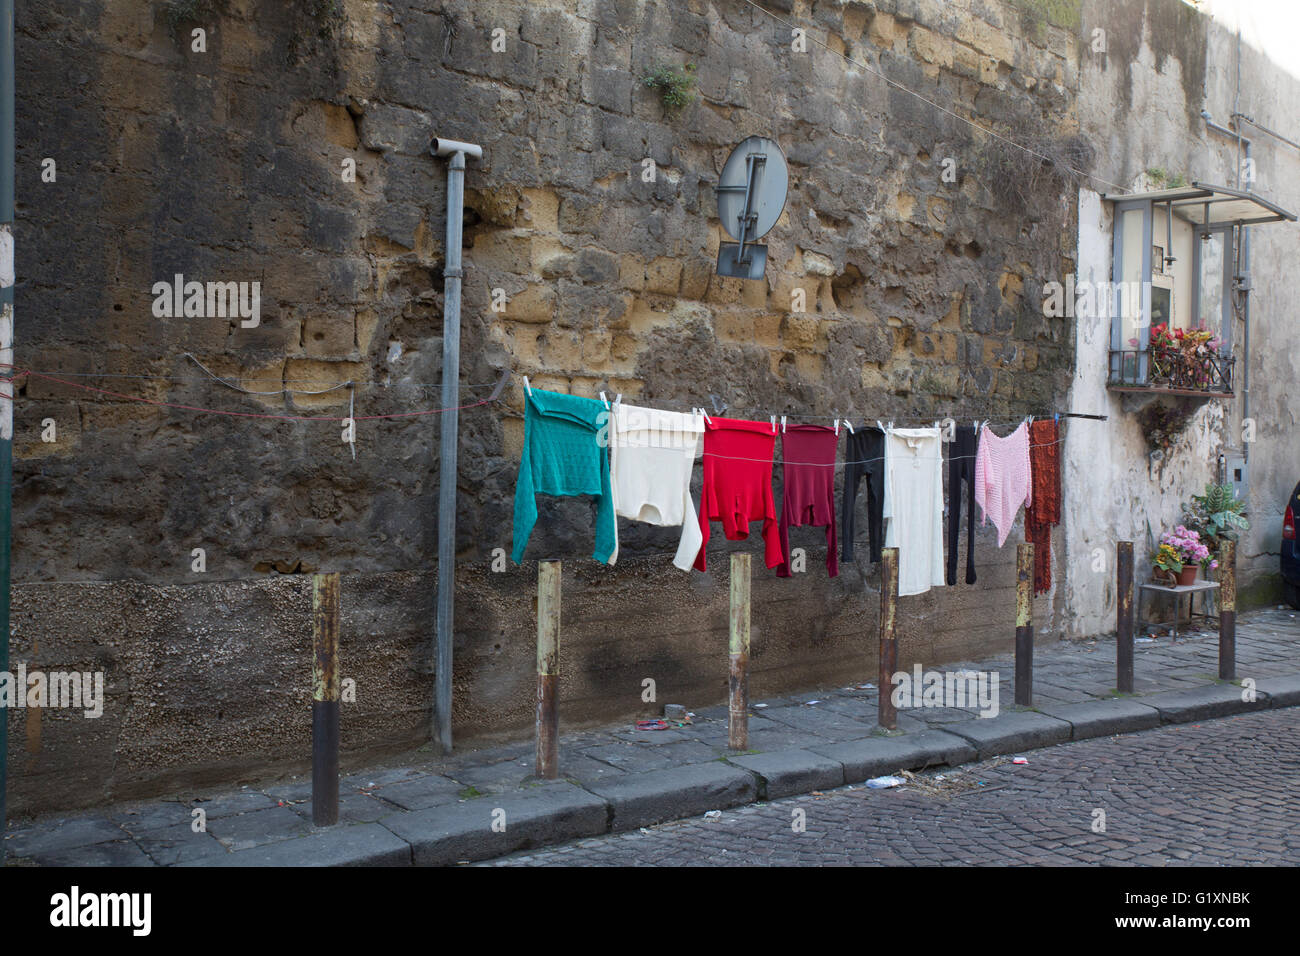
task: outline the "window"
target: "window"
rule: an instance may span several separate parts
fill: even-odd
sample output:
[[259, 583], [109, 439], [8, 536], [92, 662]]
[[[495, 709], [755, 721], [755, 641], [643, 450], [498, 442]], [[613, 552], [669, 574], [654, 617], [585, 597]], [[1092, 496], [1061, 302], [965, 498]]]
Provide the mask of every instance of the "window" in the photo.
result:
[[1148, 193], [1103, 196], [1114, 208], [1109, 387], [1125, 391], [1163, 388], [1176, 394], [1232, 395], [1233, 348], [1236, 289], [1234, 275], [1238, 239], [1244, 226], [1284, 220], [1296, 221], [1296, 216], [1251, 192], [1194, 182], [1191, 186]]

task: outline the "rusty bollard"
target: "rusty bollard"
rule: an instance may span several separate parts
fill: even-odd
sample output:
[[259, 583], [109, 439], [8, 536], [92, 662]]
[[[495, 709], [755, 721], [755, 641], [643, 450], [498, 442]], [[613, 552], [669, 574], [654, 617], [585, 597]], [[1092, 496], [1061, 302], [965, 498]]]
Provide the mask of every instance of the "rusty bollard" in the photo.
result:
[[338, 822], [339, 790], [340, 703], [338, 668], [340, 601], [340, 578], [338, 573], [312, 575], [313, 609], [312, 798], [313, 823], [317, 826], [332, 826]]
[[879, 642], [878, 711], [878, 726], [887, 730], [895, 730], [897, 726], [896, 709], [892, 698], [893, 676], [897, 668], [897, 637], [896, 633], [899, 578], [899, 549], [891, 547], [882, 549], [880, 566], [881, 570]]
[[1014, 698], [1017, 706], [1032, 706], [1033, 636], [1032, 616], [1034, 552], [1033, 543], [1020, 543], [1017, 549], [1017, 609], [1015, 639], [1015, 687]]
[[751, 568], [750, 555], [733, 553], [730, 558], [729, 688], [729, 747], [734, 750], [748, 750], [748, 666], [750, 646], [750, 598]]
[[1219, 637], [1219, 678], [1225, 680], [1235, 680], [1235, 608], [1236, 586], [1235, 563], [1235, 542], [1226, 538], [1222, 543], [1219, 561], [1220, 580]]
[[561, 562], [557, 560], [539, 561], [538, 582], [538, 606], [536, 742], [536, 775], [543, 779], [558, 779], [558, 681], [561, 604]]
[[1120, 540], [1117, 544], [1116, 563], [1117, 605], [1116, 686], [1119, 693], [1134, 693], [1134, 573], [1133, 542]]

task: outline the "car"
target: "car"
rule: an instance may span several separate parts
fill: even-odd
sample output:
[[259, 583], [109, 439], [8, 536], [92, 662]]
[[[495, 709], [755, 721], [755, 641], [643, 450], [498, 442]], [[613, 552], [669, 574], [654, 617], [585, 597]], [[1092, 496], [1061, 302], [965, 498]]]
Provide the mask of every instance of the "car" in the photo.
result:
[[1280, 564], [1285, 600], [1294, 608], [1300, 610], [1300, 543], [1297, 539], [1296, 526], [1296, 518], [1300, 513], [1300, 484], [1297, 484], [1288, 501], [1284, 512], [1280, 553]]

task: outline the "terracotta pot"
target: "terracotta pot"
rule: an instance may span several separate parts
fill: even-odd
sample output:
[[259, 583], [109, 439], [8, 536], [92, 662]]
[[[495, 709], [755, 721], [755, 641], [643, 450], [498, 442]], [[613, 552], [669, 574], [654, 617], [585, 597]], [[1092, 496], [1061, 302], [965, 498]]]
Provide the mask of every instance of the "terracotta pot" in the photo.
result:
[[1178, 586], [1189, 586], [1196, 582], [1199, 565], [1194, 563], [1184, 567], [1183, 570], [1176, 575], [1176, 582]]

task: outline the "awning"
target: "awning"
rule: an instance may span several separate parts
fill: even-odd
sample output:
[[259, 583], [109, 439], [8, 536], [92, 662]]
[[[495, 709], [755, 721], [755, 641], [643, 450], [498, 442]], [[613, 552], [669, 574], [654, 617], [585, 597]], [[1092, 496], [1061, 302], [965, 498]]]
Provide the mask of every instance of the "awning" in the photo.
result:
[[1229, 187], [1193, 182], [1192, 186], [1131, 194], [1104, 194], [1102, 199], [1111, 202], [1149, 201], [1158, 205], [1171, 205], [1175, 216], [1197, 226], [1248, 225], [1280, 221], [1296, 221], [1297, 216], [1255, 193]]

